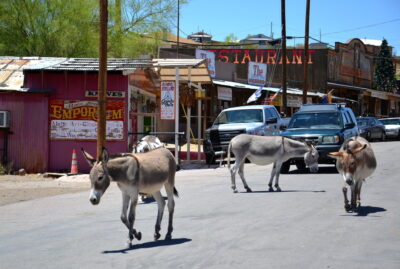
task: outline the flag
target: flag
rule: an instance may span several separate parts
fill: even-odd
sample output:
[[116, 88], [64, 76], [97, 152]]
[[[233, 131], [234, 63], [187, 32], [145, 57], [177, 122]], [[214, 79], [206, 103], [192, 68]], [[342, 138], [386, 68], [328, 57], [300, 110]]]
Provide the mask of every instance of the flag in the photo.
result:
[[272, 102], [276, 97], [282, 90], [282, 88], [280, 88], [272, 97], [271, 96], [269, 101]]
[[320, 100], [320, 103], [325, 104], [333, 103], [332, 102], [332, 92], [335, 90], [332, 90], [330, 91], [326, 94], [323, 95]]
[[247, 103], [250, 103], [255, 101], [261, 96], [262, 92], [263, 86], [259, 86], [261, 87], [258, 89], [248, 98]]

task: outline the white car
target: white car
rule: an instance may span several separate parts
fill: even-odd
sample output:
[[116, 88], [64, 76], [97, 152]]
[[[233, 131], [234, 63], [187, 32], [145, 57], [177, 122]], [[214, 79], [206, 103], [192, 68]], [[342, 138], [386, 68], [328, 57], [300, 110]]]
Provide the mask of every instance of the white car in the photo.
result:
[[387, 137], [400, 139], [400, 118], [385, 118], [383, 119], [379, 119], [379, 122], [380, 121], [384, 124], [385, 128], [386, 135]]

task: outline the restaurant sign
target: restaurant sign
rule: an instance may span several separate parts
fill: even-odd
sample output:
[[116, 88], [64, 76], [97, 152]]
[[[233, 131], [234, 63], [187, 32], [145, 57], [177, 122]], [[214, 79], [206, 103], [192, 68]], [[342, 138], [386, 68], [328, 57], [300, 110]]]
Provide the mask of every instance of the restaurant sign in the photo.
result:
[[214, 78], [216, 74], [215, 61], [215, 53], [211, 51], [196, 49], [196, 53], [195, 57], [198, 59], [206, 59], [207, 61], [207, 65], [210, 75], [210, 77]]
[[[97, 107], [97, 101], [56, 100], [50, 100], [49, 112], [50, 118], [50, 139], [55, 140], [97, 140], [97, 122], [98, 118]], [[124, 136], [124, 101], [108, 101], [106, 105], [106, 140], [123, 140]]]
[[249, 62], [248, 69], [248, 84], [252, 85], [263, 86], [266, 84], [267, 70], [267, 64], [260, 63], [254, 62]]

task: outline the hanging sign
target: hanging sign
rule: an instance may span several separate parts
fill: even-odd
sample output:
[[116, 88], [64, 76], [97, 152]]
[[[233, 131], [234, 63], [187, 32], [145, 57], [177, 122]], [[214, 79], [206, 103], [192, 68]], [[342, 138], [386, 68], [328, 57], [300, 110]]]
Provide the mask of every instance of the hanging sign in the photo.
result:
[[175, 120], [175, 81], [161, 81], [161, 98], [160, 103], [161, 101], [160, 110], [160, 120]]
[[[98, 117], [97, 108], [97, 101], [56, 100], [50, 100], [49, 114], [50, 116], [50, 139], [55, 140], [97, 140], [97, 121]], [[124, 101], [108, 101], [106, 105], [106, 140], [124, 140]]]
[[210, 77], [214, 78], [216, 74], [215, 63], [215, 54], [214, 52], [198, 49], [196, 49], [196, 58], [199, 59], [207, 59], [207, 64], [210, 75]]
[[267, 66], [267, 64], [254, 62], [249, 62], [248, 67], [248, 84], [252, 85], [263, 86], [266, 84]]
[[232, 101], [232, 89], [230, 88], [218, 86], [218, 100], [221, 100]]

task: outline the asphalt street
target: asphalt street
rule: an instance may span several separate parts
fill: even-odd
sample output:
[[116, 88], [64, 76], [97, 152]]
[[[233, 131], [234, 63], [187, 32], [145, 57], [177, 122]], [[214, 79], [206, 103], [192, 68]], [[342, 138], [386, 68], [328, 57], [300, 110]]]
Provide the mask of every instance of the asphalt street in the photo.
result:
[[[126, 249], [127, 230], [120, 221], [121, 195], [115, 184], [111, 185], [98, 206], [92, 206], [88, 201], [89, 192], [62, 195], [13, 204], [0, 207], [0, 268], [306, 268], [400, 268], [400, 182], [399, 178], [400, 158], [400, 141], [372, 143], [378, 162], [378, 167], [374, 175], [364, 183], [361, 195], [362, 207], [359, 213], [346, 213], [343, 207], [342, 180], [332, 167], [322, 167], [317, 175], [294, 171], [280, 177], [280, 185], [283, 192], [266, 192], [271, 166], [245, 165], [245, 175], [254, 193], [245, 193], [241, 180], [237, 178], [239, 193], [234, 194], [230, 188], [230, 176], [227, 167], [177, 171], [176, 186], [181, 196], [176, 201], [173, 240], [153, 241], [154, 226], [157, 212], [156, 203], [138, 204], [135, 227], [142, 232], [142, 241], [134, 241], [135, 245], [131, 249]], [[168, 214], [164, 214], [161, 233], [165, 237]]]

